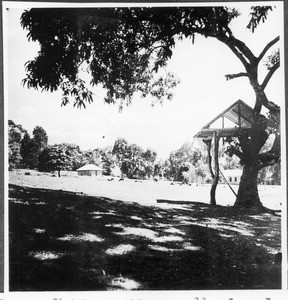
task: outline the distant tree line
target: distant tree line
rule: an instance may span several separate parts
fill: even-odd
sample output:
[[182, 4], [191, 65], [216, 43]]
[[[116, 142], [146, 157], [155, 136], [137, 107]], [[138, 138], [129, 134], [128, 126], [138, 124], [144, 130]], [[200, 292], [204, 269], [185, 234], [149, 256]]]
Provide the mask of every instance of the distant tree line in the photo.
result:
[[[172, 151], [167, 160], [157, 160], [157, 152], [151, 149], [144, 149], [136, 144], [129, 144], [127, 140], [123, 138], [119, 138], [115, 141], [113, 146], [109, 146], [101, 149], [96, 147], [94, 150], [81, 150], [79, 146], [75, 144], [64, 143], [51, 145], [48, 144], [48, 136], [45, 130], [40, 126], [36, 126], [32, 133], [32, 138], [29, 134], [21, 125], [17, 125], [12, 121], [8, 120], [9, 134], [9, 170], [20, 168], [29, 169], [36, 169], [40, 171], [47, 172], [57, 171], [59, 176], [61, 171], [66, 170], [74, 171], [86, 164], [94, 164], [102, 168], [104, 175], [112, 175], [115, 169], [121, 171], [121, 176], [133, 179], [145, 179], [154, 178], [155, 180], [162, 179], [177, 181], [188, 184], [191, 183], [211, 183], [211, 178], [208, 166], [206, 148], [205, 144], [199, 142], [196, 147], [193, 143], [184, 143], [178, 150]], [[280, 162], [272, 166], [262, 169], [259, 175], [259, 183], [267, 183], [267, 179], [274, 184], [280, 184], [281, 179], [280, 172]], [[238, 158], [234, 155], [227, 155], [224, 145], [220, 149], [220, 156], [219, 161], [221, 170], [241, 168], [240, 163]], [[263, 149], [265, 152], [269, 147], [269, 141]]]
[[[180, 181], [184, 183], [208, 183], [213, 182], [209, 171], [206, 145], [202, 142], [199, 141], [196, 146], [193, 142], [183, 144], [178, 150], [171, 152], [169, 158], [161, 163], [161, 161], [157, 163], [158, 174], [170, 180], [176, 181]], [[220, 145], [219, 154], [219, 163], [221, 171], [225, 170], [242, 169], [243, 167], [241, 164], [240, 160], [236, 155], [232, 155], [229, 151], [229, 146], [226, 142]], [[270, 184], [281, 185], [281, 162], [279, 161], [271, 166], [264, 168], [259, 172], [258, 181], [259, 184]], [[273, 143], [273, 140], [268, 140], [260, 151], [264, 153], [270, 149]], [[221, 174], [220, 179], [224, 183], [226, 181]]]
[[33, 131], [33, 137], [31, 138], [28, 132], [20, 124], [16, 125], [13, 121], [9, 120], [8, 123], [8, 133], [9, 161], [9, 169], [19, 168], [20, 167], [25, 168], [29, 168], [33, 169], [38, 167], [39, 161], [39, 156], [43, 149], [47, 147], [48, 141], [48, 137], [44, 129], [40, 126], [36, 126]]
[[65, 143], [50, 145], [48, 143], [48, 136], [45, 130], [41, 126], [36, 126], [32, 133], [32, 138], [27, 131], [20, 125], [15, 124], [12, 120], [8, 120], [9, 134], [9, 171], [17, 168], [34, 169], [45, 172], [57, 171], [59, 176], [62, 170], [69, 170], [74, 171], [86, 164], [94, 164], [102, 168], [105, 175], [111, 175], [114, 168], [121, 170], [122, 175], [129, 178], [142, 179], [150, 178], [155, 175], [155, 162], [157, 154], [154, 150], [150, 149], [145, 150], [135, 144], [129, 144], [125, 139], [121, 138], [116, 140], [114, 146], [109, 146], [102, 149], [98, 148], [91, 150], [82, 151], [78, 145], [74, 144]]

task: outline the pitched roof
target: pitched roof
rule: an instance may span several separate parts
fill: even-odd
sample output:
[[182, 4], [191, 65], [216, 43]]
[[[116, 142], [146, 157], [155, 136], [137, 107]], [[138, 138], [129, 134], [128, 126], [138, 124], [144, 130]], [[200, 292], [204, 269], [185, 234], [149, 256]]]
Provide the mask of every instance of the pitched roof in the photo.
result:
[[102, 171], [103, 169], [93, 164], [88, 164], [86, 165], [85, 165], [75, 171]]
[[231, 121], [240, 127], [251, 127], [251, 125], [253, 121], [253, 109], [244, 102], [242, 100], [238, 100], [233, 104], [226, 109], [220, 114], [203, 127], [205, 128], [209, 128], [213, 123], [219, 119], [219, 118], [224, 117]]
[[[194, 137], [199, 138], [207, 137], [212, 135], [215, 130], [221, 130], [221, 136], [237, 136], [237, 132], [240, 128], [248, 130], [250, 129], [253, 122], [253, 110], [251, 107], [241, 100], [238, 100], [213, 119], [202, 128]], [[231, 121], [237, 127], [229, 128], [224, 128], [224, 119]], [[222, 128], [215, 128], [211, 127], [212, 124], [222, 118]]]

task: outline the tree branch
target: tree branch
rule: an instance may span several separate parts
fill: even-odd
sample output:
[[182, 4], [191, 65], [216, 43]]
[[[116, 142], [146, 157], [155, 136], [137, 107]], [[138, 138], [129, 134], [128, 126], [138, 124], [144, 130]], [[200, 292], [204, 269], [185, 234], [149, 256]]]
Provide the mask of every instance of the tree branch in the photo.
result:
[[241, 61], [247, 71], [250, 67], [250, 63], [256, 61], [256, 58], [250, 50], [246, 45], [246, 44], [238, 40], [233, 36], [228, 37], [225, 35], [219, 35], [215, 37], [220, 41], [227, 45], [231, 50], [238, 58]]
[[266, 76], [261, 86], [263, 90], [265, 89], [269, 81], [274, 73], [280, 66], [280, 62], [277, 62], [269, 71]]
[[225, 75], [226, 79], [226, 80], [230, 80], [236, 78], [243, 77], [247, 76], [245, 77], [248, 77], [248, 74], [244, 72], [240, 72], [242, 73], [233, 74], [229, 74]]
[[275, 43], [279, 41], [280, 37], [278, 35], [277, 37], [267, 44], [260, 54], [257, 59], [258, 62], [263, 58], [266, 53]]
[[274, 164], [278, 162], [280, 158], [280, 155], [276, 153], [273, 153], [270, 151], [259, 155], [259, 158], [260, 164], [258, 168], [260, 171], [263, 168], [274, 165]]
[[229, 44], [224, 42], [231, 50], [239, 59], [241, 61], [247, 71], [248, 67], [249, 69], [249, 64], [248, 62], [242, 54], [233, 44], [229, 43]]
[[280, 160], [281, 146], [281, 140], [279, 132], [276, 136], [271, 149], [269, 151], [259, 154], [258, 158], [259, 158], [260, 165], [259, 166], [259, 170], [265, 167], [272, 165], [276, 163]]
[[252, 52], [246, 45], [245, 43], [235, 38], [233, 38], [234, 42], [236, 46], [244, 55], [250, 62], [251, 63], [256, 62], [254, 61], [258, 61], [257, 60], [255, 56]]
[[243, 158], [243, 154], [241, 150], [232, 145], [230, 145], [229, 150], [228, 152], [231, 157], [233, 156], [231, 155], [233, 155], [237, 156], [241, 161]]
[[276, 104], [271, 101], [269, 101], [262, 87], [258, 82], [258, 81], [252, 78], [252, 80], [249, 76], [250, 80], [250, 83], [252, 87], [255, 92], [256, 96], [256, 101], [260, 103], [264, 106], [271, 112], [275, 113], [279, 113], [280, 111], [280, 107]]

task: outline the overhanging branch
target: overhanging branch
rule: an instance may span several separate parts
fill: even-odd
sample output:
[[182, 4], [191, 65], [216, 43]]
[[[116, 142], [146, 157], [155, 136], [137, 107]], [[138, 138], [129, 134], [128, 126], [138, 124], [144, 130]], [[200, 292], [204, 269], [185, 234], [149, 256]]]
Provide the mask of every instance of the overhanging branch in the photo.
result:
[[280, 37], [278, 35], [277, 37], [267, 44], [264, 48], [260, 54], [257, 59], [258, 62], [263, 58], [266, 53], [275, 43], [279, 41]]

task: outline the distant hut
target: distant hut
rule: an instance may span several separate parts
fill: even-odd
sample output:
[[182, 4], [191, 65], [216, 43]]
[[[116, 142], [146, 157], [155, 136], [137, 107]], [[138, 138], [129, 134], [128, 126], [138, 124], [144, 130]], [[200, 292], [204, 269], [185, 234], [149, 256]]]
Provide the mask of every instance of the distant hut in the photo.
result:
[[240, 169], [235, 169], [231, 170], [224, 170], [223, 172], [225, 177], [229, 184], [234, 184], [239, 185], [242, 174], [243, 171]]
[[79, 176], [102, 176], [103, 174], [103, 169], [93, 164], [87, 164], [76, 170]]

